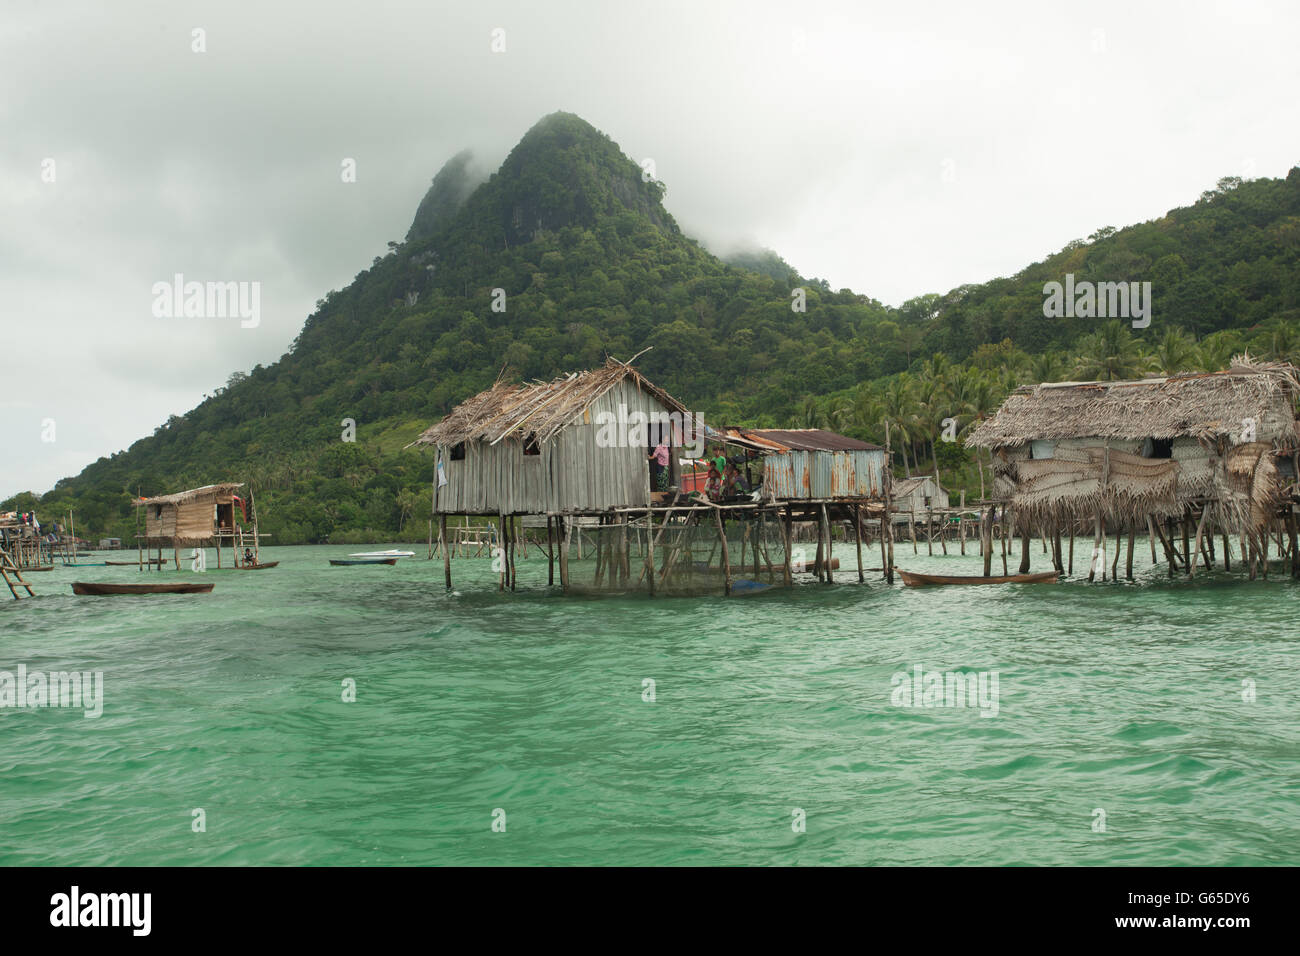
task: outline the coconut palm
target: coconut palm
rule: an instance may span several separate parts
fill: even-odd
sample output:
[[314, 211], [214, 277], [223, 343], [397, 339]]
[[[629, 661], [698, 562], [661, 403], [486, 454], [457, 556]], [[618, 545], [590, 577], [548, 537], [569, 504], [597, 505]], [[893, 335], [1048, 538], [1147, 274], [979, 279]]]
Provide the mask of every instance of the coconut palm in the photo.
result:
[[1166, 330], [1159, 342], [1154, 353], [1154, 361], [1155, 369], [1167, 375], [1190, 370], [1195, 367], [1199, 356], [1197, 346], [1193, 337], [1179, 328], [1174, 327]]
[[1229, 329], [1208, 335], [1200, 344], [1195, 366], [1198, 370], [1211, 372], [1224, 370], [1228, 367], [1233, 356], [1240, 353], [1243, 349], [1242, 337], [1236, 332]]
[[1056, 382], [1063, 380], [1069, 370], [1065, 358], [1059, 351], [1046, 351], [1033, 357], [1029, 365], [1029, 375], [1030, 383]]
[[1086, 380], [1111, 381], [1138, 378], [1149, 370], [1152, 362], [1128, 329], [1119, 320], [1110, 320], [1097, 331], [1080, 339], [1078, 343], [1075, 372]]

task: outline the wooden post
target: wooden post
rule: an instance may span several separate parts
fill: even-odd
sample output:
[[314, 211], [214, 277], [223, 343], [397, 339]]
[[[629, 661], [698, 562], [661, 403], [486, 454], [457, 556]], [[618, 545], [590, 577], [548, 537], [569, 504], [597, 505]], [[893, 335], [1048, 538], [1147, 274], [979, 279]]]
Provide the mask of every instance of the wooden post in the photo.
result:
[[1133, 581], [1133, 565], [1135, 538], [1135, 528], [1131, 525], [1128, 533], [1126, 563], [1126, 580]]
[[928, 556], [933, 556], [933, 510], [928, 508], [926, 516], [927, 520], [926, 529]]
[[1116, 546], [1111, 565], [1111, 579], [1112, 583], [1117, 582], [1118, 578], [1117, 570], [1120, 553], [1120, 548], [1123, 540], [1122, 523], [1116, 526]]
[[[646, 516], [648, 545], [646, 563], [648, 583], [651, 596], [656, 595], [655, 540], [653, 518], [653, 510], [647, 509]], [[666, 528], [667, 514], [664, 519]]]
[[723, 521], [721, 515], [721, 509], [714, 509], [714, 514], [720, 541], [724, 576], [724, 595], [730, 596], [732, 588], [732, 580], [727, 541]]
[[862, 555], [862, 544], [861, 540], [863, 531], [861, 517], [861, 511], [860, 504], [855, 503], [853, 507], [854, 511], [856, 551], [859, 582], [864, 583], [865, 579]]
[[992, 568], [992, 543], [993, 507], [989, 506], [986, 510], [981, 510], [981, 544], [983, 556], [983, 577], [990, 577]]
[[1019, 573], [1024, 574], [1028, 573], [1030, 569], [1030, 532], [1027, 525], [1021, 531], [1021, 558], [1019, 568]]
[[519, 572], [519, 568], [515, 567], [515, 543], [519, 538], [519, 530], [515, 526], [515, 515], [510, 515], [507, 520], [510, 522], [510, 547], [506, 551], [506, 567], [508, 572], [510, 572], [510, 588], [512, 592], [515, 587], [515, 577]]
[[825, 583], [829, 584], [833, 583], [832, 558], [832, 547], [831, 530], [828, 515], [827, 505], [824, 502], [821, 506], [821, 524], [826, 543], [825, 564]]
[[567, 593], [569, 588], [568, 553], [567, 540], [568, 536], [567, 521], [565, 516], [561, 515], [556, 518], [558, 534], [558, 545], [561, 585], [563, 593]]
[[1093, 582], [1098, 564], [1101, 564], [1103, 571], [1103, 581], [1105, 572], [1104, 563], [1101, 559], [1101, 545], [1103, 538], [1103, 527], [1101, 517], [1099, 513], [1094, 516], [1094, 547], [1090, 563], [1088, 581]]
[[1010, 526], [1007, 520], [1004, 507], [1003, 518], [1001, 524], [1000, 534], [999, 539], [1001, 543], [1001, 557], [1004, 576], [1008, 575], [1007, 562], [1007, 551], [1008, 553], [1007, 540]]
[[1229, 537], [1226, 529], [1223, 529], [1221, 536], [1223, 549], [1224, 567], [1225, 571], [1230, 571], [1230, 555], [1231, 553]]
[[1297, 546], [1297, 524], [1293, 508], [1288, 502], [1286, 513], [1286, 528], [1289, 540], [1291, 564], [1290, 572], [1293, 579], [1300, 577], [1300, 551]]
[[813, 572], [818, 581], [823, 581], [824, 561], [824, 550], [820, 522], [817, 522], [817, 546]]
[[499, 522], [498, 526], [497, 543], [499, 554], [501, 561], [499, 573], [499, 584], [498, 588], [499, 592], [504, 592], [507, 574], [505, 556], [506, 536], [507, 532], [504, 513], [499, 511], [498, 516]]
[[[792, 585], [792, 568], [791, 564], [792, 532], [791, 527], [792, 521], [791, 508], [787, 503], [782, 522], [783, 538], [785, 554], [783, 568], [784, 583], [788, 587]], [[882, 554], [883, 552], [883, 538], [882, 540]]]
[[447, 514], [439, 514], [439, 540], [443, 559], [446, 590], [452, 591], [452, 581], [450, 561], [451, 557], [447, 534]]
[[1153, 522], [1151, 517], [1147, 516], [1146, 520], [1148, 531], [1148, 536], [1152, 562], [1153, 566], [1158, 564], [1156, 549], [1156, 537]]
[[1074, 533], [1074, 521], [1071, 519], [1068, 546], [1068, 565], [1067, 574], [1072, 577], [1073, 571]]

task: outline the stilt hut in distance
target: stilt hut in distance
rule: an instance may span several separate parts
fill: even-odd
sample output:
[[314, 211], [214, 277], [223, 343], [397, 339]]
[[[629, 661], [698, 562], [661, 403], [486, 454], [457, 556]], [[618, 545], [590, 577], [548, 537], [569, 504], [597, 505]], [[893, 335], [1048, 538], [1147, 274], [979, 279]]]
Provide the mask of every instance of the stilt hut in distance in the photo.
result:
[[950, 501], [948, 492], [940, 486], [932, 475], [921, 475], [894, 481], [892, 493], [892, 512], [894, 521], [906, 523], [909, 519], [922, 520], [934, 511], [947, 511]]
[[[1293, 508], [1297, 442], [1295, 403], [1300, 387], [1296, 367], [1279, 363], [1256, 363], [1242, 355], [1224, 372], [1113, 382], [1043, 384], [1019, 388], [967, 440], [968, 445], [991, 450], [995, 478], [994, 495], [1005, 503], [1022, 536], [1031, 531], [1058, 534], [1063, 527], [1091, 529], [1099, 547], [1107, 530], [1130, 534], [1128, 573], [1131, 578], [1132, 533], [1145, 530], [1160, 540], [1172, 573], [1179, 567], [1191, 575], [1201, 554], [1211, 562], [1215, 528], [1223, 535], [1225, 565], [1229, 565], [1228, 535], [1238, 535], [1253, 572], [1262, 561], [1266, 574], [1269, 539], [1287, 534], [1294, 569], [1300, 568]], [[1183, 541], [1180, 550], [1174, 529], [1181, 521]], [[1027, 548], [1023, 549], [1021, 570], [1027, 570]]]
[[245, 547], [251, 547], [255, 553], [260, 553], [260, 542], [256, 527], [245, 527], [248, 521], [248, 507], [246, 501], [236, 492], [243, 487], [243, 483], [220, 483], [166, 495], [136, 499], [135, 504], [144, 510], [144, 533], [140, 537], [143, 550], [168, 546], [174, 548], [214, 545], [216, 549], [218, 568], [222, 563], [221, 549], [227, 544], [235, 551], [233, 564], [238, 565]]

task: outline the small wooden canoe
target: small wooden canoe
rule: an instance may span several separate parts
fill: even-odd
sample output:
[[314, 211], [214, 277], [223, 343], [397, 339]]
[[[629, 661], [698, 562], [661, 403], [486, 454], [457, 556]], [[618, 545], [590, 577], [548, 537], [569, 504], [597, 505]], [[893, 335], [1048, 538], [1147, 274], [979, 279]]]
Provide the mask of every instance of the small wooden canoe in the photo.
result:
[[391, 558], [344, 559], [330, 559], [330, 564], [336, 566], [377, 565], [395, 565], [398, 558], [393, 557]]
[[273, 568], [277, 566], [279, 562], [276, 561], [275, 561], [256, 564], [242, 564], [237, 566], [238, 569], [243, 570], [258, 570], [262, 569]]
[[54, 565], [45, 565], [41, 566], [24, 567], [19, 569], [22, 572], [44, 572], [54, 570], [56, 566]]
[[214, 583], [179, 582], [175, 583], [105, 583], [75, 582], [71, 584], [74, 594], [95, 596], [156, 594], [180, 594], [207, 593], [213, 591]]
[[165, 559], [149, 558], [142, 561], [104, 561], [105, 566], [130, 566], [135, 567], [141, 564], [148, 565], [161, 565], [166, 563]]
[[935, 585], [982, 585], [1012, 583], [1056, 583], [1060, 573], [1056, 571], [1000, 576], [973, 576], [925, 574], [897, 569], [902, 577], [905, 585], [915, 587]]

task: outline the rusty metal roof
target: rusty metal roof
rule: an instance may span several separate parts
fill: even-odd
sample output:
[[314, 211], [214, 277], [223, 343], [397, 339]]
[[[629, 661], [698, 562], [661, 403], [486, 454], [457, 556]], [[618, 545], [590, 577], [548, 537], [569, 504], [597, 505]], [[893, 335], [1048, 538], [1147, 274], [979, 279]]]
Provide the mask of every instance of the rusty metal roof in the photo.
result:
[[802, 451], [862, 451], [883, 450], [881, 446], [875, 445], [822, 429], [757, 429], [732, 427], [724, 429], [728, 440], [735, 440], [753, 447], [777, 452]]

